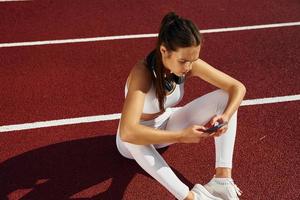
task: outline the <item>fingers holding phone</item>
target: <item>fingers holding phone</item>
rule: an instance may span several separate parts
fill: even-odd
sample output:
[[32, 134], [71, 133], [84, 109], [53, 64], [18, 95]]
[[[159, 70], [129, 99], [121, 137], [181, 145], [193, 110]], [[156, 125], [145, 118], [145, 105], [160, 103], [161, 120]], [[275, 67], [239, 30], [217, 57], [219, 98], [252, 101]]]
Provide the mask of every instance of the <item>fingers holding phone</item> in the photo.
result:
[[217, 115], [219, 116], [214, 116], [208, 124], [208, 128], [205, 130], [206, 132], [211, 134], [211, 136], [218, 137], [225, 133], [227, 131], [228, 127], [228, 121], [227, 117], [222, 115]]
[[226, 122], [225, 123], [219, 124], [218, 124], [212, 127], [217, 127], [216, 131], [212, 134], [215, 134], [212, 136], [217, 137], [218, 137], [225, 133], [227, 131], [228, 127], [228, 123]]
[[211, 134], [211, 136], [218, 137], [227, 131], [228, 127], [227, 122], [219, 123], [220, 122], [216, 122], [213, 124], [214, 125], [208, 128], [203, 130], [203, 132]]
[[180, 136], [179, 142], [184, 143], [196, 143], [200, 142], [200, 140], [211, 136], [207, 133], [202, 130], [205, 130], [205, 126], [193, 125], [182, 130]]

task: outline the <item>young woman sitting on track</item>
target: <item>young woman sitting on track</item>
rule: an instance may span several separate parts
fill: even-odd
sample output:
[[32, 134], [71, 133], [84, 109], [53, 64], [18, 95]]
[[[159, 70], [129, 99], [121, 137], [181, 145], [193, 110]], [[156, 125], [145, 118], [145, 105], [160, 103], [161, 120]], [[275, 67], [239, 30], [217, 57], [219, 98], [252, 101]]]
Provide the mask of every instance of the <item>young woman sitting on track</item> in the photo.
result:
[[[133, 68], [129, 74], [125, 88], [126, 97], [123, 108], [116, 139], [118, 150], [124, 157], [135, 160], [141, 167], [161, 184], [178, 199], [184, 200], [238, 199], [240, 192], [231, 177], [232, 161], [237, 123], [237, 111], [246, 91], [245, 87], [242, 83], [214, 68], [199, 58], [201, 46], [201, 37], [197, 27], [190, 20], [182, 18], [171, 12], [164, 17], [161, 23], [156, 49], [149, 53], [145, 60], [138, 62]], [[197, 183], [191, 191], [174, 173], [156, 149], [165, 147], [175, 143], [197, 143], [204, 139], [214, 138], [216, 151], [215, 174], [211, 181], [203, 186]], [[179, 103], [182, 98], [184, 90], [184, 82], [194, 75], [221, 89], [219, 89], [196, 99], [175, 111], [169, 108]], [[210, 134], [204, 131], [218, 123], [226, 125]]]

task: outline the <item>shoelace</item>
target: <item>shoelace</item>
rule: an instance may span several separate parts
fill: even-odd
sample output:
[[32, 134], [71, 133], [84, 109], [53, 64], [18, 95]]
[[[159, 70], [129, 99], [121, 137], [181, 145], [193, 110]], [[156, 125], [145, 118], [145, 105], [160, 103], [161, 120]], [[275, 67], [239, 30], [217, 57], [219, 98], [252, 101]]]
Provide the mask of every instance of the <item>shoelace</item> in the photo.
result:
[[237, 187], [236, 183], [235, 185], [233, 181], [229, 181], [233, 186], [236, 192], [240, 197], [242, 193], [242, 191]]

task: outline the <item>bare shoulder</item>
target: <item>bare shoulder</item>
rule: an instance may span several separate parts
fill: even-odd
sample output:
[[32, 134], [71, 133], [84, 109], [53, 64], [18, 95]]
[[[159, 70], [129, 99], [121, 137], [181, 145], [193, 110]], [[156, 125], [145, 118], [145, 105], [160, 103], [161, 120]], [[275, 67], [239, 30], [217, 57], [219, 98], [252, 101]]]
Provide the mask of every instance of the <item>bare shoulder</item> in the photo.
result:
[[121, 123], [121, 128], [122, 130], [122, 126], [124, 130], [124, 125], [127, 124], [133, 124], [138, 123], [139, 119], [140, 120], [143, 109], [144, 101], [146, 94], [149, 90], [151, 85], [151, 75], [145, 64], [142, 63], [144, 62], [137, 62], [132, 69], [127, 80], [128, 92], [125, 99], [122, 112]]
[[147, 69], [146, 65], [142, 59], [135, 64], [131, 70], [129, 75], [127, 79], [127, 82], [129, 90], [140, 90], [145, 93], [150, 89], [152, 80], [150, 71]]

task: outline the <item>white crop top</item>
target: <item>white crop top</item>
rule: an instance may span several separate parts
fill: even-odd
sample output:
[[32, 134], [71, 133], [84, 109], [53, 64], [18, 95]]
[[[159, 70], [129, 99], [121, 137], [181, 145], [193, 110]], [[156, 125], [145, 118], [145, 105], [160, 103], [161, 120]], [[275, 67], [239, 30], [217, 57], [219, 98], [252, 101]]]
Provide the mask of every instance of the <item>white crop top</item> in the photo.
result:
[[[152, 82], [152, 85], [145, 97], [144, 105], [143, 109], [143, 113], [146, 114], [152, 114], [160, 112], [158, 99], [157, 98], [156, 96], [154, 84]], [[184, 83], [180, 84], [176, 84], [176, 86], [172, 93], [167, 95], [166, 98], [164, 106], [165, 109], [176, 105], [180, 102], [183, 96], [184, 92]], [[125, 98], [127, 95], [128, 91], [127, 84], [125, 86]]]

